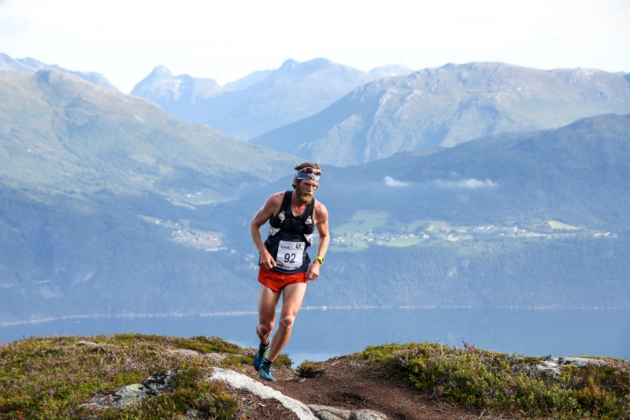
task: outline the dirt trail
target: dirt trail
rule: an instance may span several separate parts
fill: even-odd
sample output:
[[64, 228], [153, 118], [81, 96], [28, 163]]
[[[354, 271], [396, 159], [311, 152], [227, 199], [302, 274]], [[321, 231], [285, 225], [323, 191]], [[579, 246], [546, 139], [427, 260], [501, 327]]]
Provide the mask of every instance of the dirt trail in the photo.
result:
[[[411, 388], [401, 382], [365, 368], [365, 363], [343, 356], [324, 362], [325, 371], [313, 378], [299, 379], [291, 369], [277, 369], [273, 371], [278, 383], [263, 382], [290, 397], [307, 404], [315, 404], [353, 410], [370, 409], [386, 415], [391, 420], [429, 420], [500, 418], [475, 411], [449, 405]], [[257, 412], [251, 411], [248, 418], [273, 419], [293, 419], [297, 417], [278, 404], [267, 401], [247, 402], [247, 406], [257, 408]], [[252, 367], [247, 367], [244, 373], [253, 378], [260, 381], [258, 374]], [[240, 394], [241, 401], [244, 397]]]

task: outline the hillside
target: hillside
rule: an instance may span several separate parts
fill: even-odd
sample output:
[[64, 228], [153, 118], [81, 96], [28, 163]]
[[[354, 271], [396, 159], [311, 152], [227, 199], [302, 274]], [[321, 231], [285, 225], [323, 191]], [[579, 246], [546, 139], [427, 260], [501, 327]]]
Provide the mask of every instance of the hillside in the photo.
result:
[[[310, 305], [363, 305], [468, 307], [627, 308], [630, 241], [629, 231], [630, 209], [630, 115], [603, 115], [582, 120], [558, 129], [535, 132], [497, 135], [429, 152], [402, 153], [376, 162], [344, 168], [325, 167], [317, 197], [326, 205], [331, 216], [332, 246], [321, 278], [308, 293], [306, 302]], [[251, 214], [268, 193], [286, 188], [290, 180], [285, 179], [247, 197], [221, 206], [217, 210], [232, 214], [241, 211]], [[234, 246], [244, 252], [253, 252], [245, 234]], [[252, 271], [246, 263], [231, 262], [243, 276]]]
[[[45, 70], [35, 74], [0, 72], [0, 91], [7, 100], [0, 105], [1, 139], [0, 234], [0, 322], [80, 315], [146, 313], [184, 314], [249, 310], [256, 307], [256, 257], [246, 225], [268, 194], [290, 188], [292, 168], [299, 158], [242, 142], [208, 126], [186, 124], [145, 100], [98, 87], [61, 72]], [[497, 135], [431, 151], [397, 154], [387, 159], [347, 168], [326, 167], [317, 196], [330, 210], [333, 241], [322, 277], [310, 289], [304, 305], [473, 307], [626, 308], [630, 299], [627, 274], [630, 270], [628, 163], [628, 116], [605, 115], [578, 121], [561, 129]]]
[[[477, 139], [451, 148], [443, 148], [425, 152], [399, 153], [389, 158], [363, 165], [332, 171], [329, 189], [321, 193], [334, 195], [328, 199], [338, 203], [342, 194], [346, 201], [365, 209], [393, 211], [397, 218], [408, 222], [418, 219], [432, 220], [447, 217], [449, 221], [461, 223], [499, 223], [559, 219], [575, 225], [604, 229], [626, 229], [630, 221], [630, 185], [627, 181], [630, 177], [630, 115], [609, 114], [583, 119], [557, 129], [532, 132], [504, 134]], [[361, 173], [361, 183], [352, 178], [353, 173]], [[374, 196], [387, 197], [387, 200], [369, 200]], [[366, 189], [371, 190], [371, 197], [364, 194]]]
[[560, 127], [581, 118], [610, 112], [624, 114], [630, 112], [630, 86], [622, 75], [597, 70], [577, 69], [538, 70], [499, 63], [471, 63], [419, 70], [409, 75], [377, 80], [360, 87], [315, 115], [266, 133], [250, 141], [327, 164], [341, 166], [354, 165], [388, 157], [398, 152], [432, 149], [438, 147], [448, 147], [480, 137], [501, 133], [540, 130]]
[[197, 79], [186, 75], [173, 76], [162, 68], [157, 68], [133, 89], [132, 94], [153, 101], [172, 114], [190, 122], [207, 123], [243, 140], [247, 140], [262, 133], [311, 115], [323, 109], [355, 88], [378, 77], [377, 75], [368, 73], [322, 59], [315, 59], [301, 63], [294, 60], [286, 60], [279, 69], [270, 71], [256, 72], [240, 81], [226, 85], [222, 91], [216, 90], [211, 79]]
[[3, 98], [0, 108], [0, 123], [2, 127], [0, 150], [0, 176], [4, 185], [68, 192], [89, 192], [105, 188], [161, 192], [183, 189], [190, 190], [202, 188], [228, 194], [240, 185], [266, 182], [278, 177], [282, 167], [290, 166], [297, 159], [287, 154], [279, 154], [268, 149], [243, 143], [209, 126], [188, 124], [169, 115], [151, 102], [92, 85], [76, 77], [49, 68], [32, 74], [7, 71], [0, 73], [0, 94]]
[[[0, 320], [9, 321], [81, 314], [112, 313], [139, 313], [156, 304], [166, 313], [199, 312], [209, 308], [250, 308], [256, 301], [240, 299], [236, 291], [248, 284], [223, 267], [206, 249], [219, 249], [223, 235], [209, 211], [213, 203], [233, 199], [241, 188], [260, 186], [284, 173], [296, 163], [295, 157], [238, 141], [209, 126], [189, 124], [169, 115], [151, 102], [90, 84], [77, 77], [47, 68], [34, 74], [9, 71], [0, 72], [0, 184], [0, 289]], [[172, 227], [180, 232], [174, 237]]]
[[324, 362], [304, 361], [293, 372], [288, 355], [281, 355], [274, 363], [278, 383], [261, 382], [252, 366], [254, 349], [245, 349], [215, 337], [168, 337], [132, 334], [84, 337], [72, 336], [31, 338], [0, 345], [0, 415], [8, 418], [89, 419], [160, 418], [273, 419], [328, 420], [337, 418], [379, 420], [394, 419], [439, 420], [485, 418], [494, 419], [515, 417], [581, 419], [625, 419], [630, 415], [628, 361], [601, 357], [544, 358], [486, 351], [464, 342], [461, 348], [426, 342], [375, 346], [353, 355], [337, 357]]

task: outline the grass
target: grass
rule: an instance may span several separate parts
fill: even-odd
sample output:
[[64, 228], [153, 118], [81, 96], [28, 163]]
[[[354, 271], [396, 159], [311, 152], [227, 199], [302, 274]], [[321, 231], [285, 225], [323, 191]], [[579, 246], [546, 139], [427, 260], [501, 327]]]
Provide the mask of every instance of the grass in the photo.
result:
[[380, 369], [403, 379], [419, 390], [452, 403], [496, 413], [508, 413], [528, 417], [536, 417], [569, 419], [588, 418], [613, 419], [630, 419], [630, 363], [622, 360], [599, 358], [584, 368], [569, 366], [562, 367], [560, 376], [556, 378], [548, 373], [537, 370], [535, 366], [541, 362], [540, 358], [493, 352], [478, 349], [473, 345], [464, 344], [463, 348], [449, 347], [442, 343], [425, 343], [393, 344], [368, 348], [355, 356], [367, 360], [372, 368]]
[[325, 370], [325, 364], [321, 362], [317, 362], [309, 360], [304, 360], [296, 369], [296, 373], [299, 377], [304, 378], [312, 378], [324, 372]]
[[[7, 344], [0, 344], [0, 418], [5, 419], [84, 419], [88, 418], [123, 419], [183, 418], [187, 410], [194, 409], [207, 418], [225, 419], [232, 418], [237, 407], [237, 401], [227, 393], [222, 384], [208, 383], [202, 380], [212, 366], [220, 366], [237, 369], [243, 364], [252, 364], [255, 350], [245, 349], [215, 337], [203, 337], [181, 338], [134, 334], [118, 334], [90, 337], [68, 336], [37, 338], [33, 337]], [[122, 410], [108, 409], [96, 412], [89, 408], [78, 406], [89, 402], [94, 396], [108, 394], [123, 386], [141, 382], [153, 373], [176, 370], [175, 391], [152, 397], [131, 405]], [[194, 356], [171, 353], [171, 349], [188, 349], [200, 352]], [[291, 366], [291, 360], [284, 354], [275, 361], [276, 366]], [[220, 363], [211, 353], [223, 353], [228, 355]], [[81, 345], [80, 341], [90, 341], [98, 345]]]
[[355, 213], [349, 222], [335, 228], [332, 232], [338, 235], [360, 233], [364, 234], [369, 232], [369, 231], [382, 226], [386, 223], [389, 217], [388, 213], [384, 212], [362, 210]]
[[[91, 337], [67, 336], [38, 338], [34, 337], [0, 345], [0, 419], [130, 419], [185, 418], [187, 412], [196, 411], [204, 418], [232, 419], [238, 408], [238, 402], [221, 383], [208, 382], [204, 380], [214, 365], [239, 370], [243, 364], [251, 365], [255, 349], [245, 349], [215, 337], [182, 338], [135, 334], [117, 334]], [[352, 356], [366, 361], [368, 368], [382, 373], [387, 377], [405, 381], [418, 390], [445, 401], [499, 415], [505, 413], [522, 417], [573, 419], [589, 418], [606, 419], [630, 419], [630, 363], [624, 360], [594, 357], [586, 367], [562, 366], [559, 377], [536, 369], [543, 359], [481, 350], [464, 342], [461, 348], [424, 342], [374, 346]], [[108, 394], [123, 386], [141, 382], [153, 373], [175, 370], [174, 390], [136, 402], [121, 409], [94, 410], [86, 405], [94, 397]], [[297, 376], [309, 378], [321, 374], [326, 364], [305, 360], [296, 369]], [[282, 354], [275, 362], [276, 367], [291, 367], [291, 359]], [[175, 349], [188, 349], [200, 352], [193, 356], [168, 351]], [[213, 353], [221, 353], [225, 356], [219, 362]], [[82, 340], [97, 344], [84, 345]]]

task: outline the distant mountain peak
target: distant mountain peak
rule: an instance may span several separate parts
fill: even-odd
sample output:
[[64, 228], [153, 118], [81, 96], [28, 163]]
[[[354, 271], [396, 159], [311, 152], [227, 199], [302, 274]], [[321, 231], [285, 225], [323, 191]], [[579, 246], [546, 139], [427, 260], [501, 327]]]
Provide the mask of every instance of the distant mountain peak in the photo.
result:
[[391, 64], [377, 67], [370, 70], [369, 73], [374, 74], [381, 76], [391, 77], [392, 76], [406, 75], [414, 72], [414, 70], [406, 66], [399, 64]]
[[171, 77], [173, 76], [172, 72], [165, 66], [163, 65], [159, 65], [155, 67], [154, 68], [150, 74], [150, 76], [159, 77]]
[[95, 85], [101, 86], [116, 91], [120, 91], [100, 73], [92, 72], [88, 72], [74, 71], [63, 68], [55, 64], [47, 64], [33, 58], [29, 57], [18, 59], [14, 59], [6, 54], [0, 53], [0, 71], [6, 70], [11, 71], [18, 71], [24, 73], [35, 73], [43, 69], [52, 68], [68, 74], [71, 74], [87, 81]]
[[[157, 103], [164, 99], [178, 101], [184, 98], [193, 103], [200, 98], [206, 98], [218, 95], [222, 92], [221, 88], [215, 80], [207, 78], [195, 78], [187, 74], [175, 76], [165, 65], [160, 65], [155, 67], [149, 75], [135, 86], [130, 94], [141, 97]], [[171, 110], [164, 108], [170, 112]]]
[[364, 163], [390, 156], [394, 153], [453, 146], [473, 139], [506, 132], [529, 131], [556, 128], [581, 118], [606, 113], [630, 113], [629, 77], [600, 70], [578, 68], [546, 70], [522, 67], [499, 62], [472, 62], [463, 64], [450, 63], [443, 66], [418, 70], [407, 76], [387, 77], [363, 85], [316, 114], [253, 138], [252, 142], [295, 154], [321, 163], [342, 166]]
[[300, 64], [300, 62], [292, 59], [287, 59], [287, 60], [283, 62], [283, 63], [279, 69], [286, 69], [293, 68]]

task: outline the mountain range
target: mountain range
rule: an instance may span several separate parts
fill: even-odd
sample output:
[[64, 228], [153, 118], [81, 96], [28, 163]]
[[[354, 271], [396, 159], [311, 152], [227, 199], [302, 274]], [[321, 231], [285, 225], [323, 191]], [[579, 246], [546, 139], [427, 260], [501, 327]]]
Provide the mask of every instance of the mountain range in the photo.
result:
[[[0, 321], [71, 314], [147, 310], [149, 302], [159, 303], [161, 310], [171, 313], [190, 305], [199, 309], [204, 306], [244, 308], [253, 303], [238, 296], [237, 290], [246, 286], [245, 281], [231, 273], [209, 253], [173, 241], [172, 228], [165, 228], [155, 216], [162, 217], [165, 225], [187, 229], [190, 220], [215, 247], [221, 237], [211, 214], [212, 203], [233, 199], [242, 188], [260, 186], [278, 178], [297, 162], [299, 158], [237, 140], [211, 127], [200, 124], [192, 125], [170, 115], [151, 102], [95, 85], [68, 73], [48, 68], [33, 73], [10, 71], [0, 72], [0, 208]], [[183, 295], [170, 295], [173, 287], [188, 290]]]
[[117, 91], [119, 90], [101, 74], [94, 72], [86, 72], [74, 71], [63, 68], [55, 64], [47, 64], [33, 58], [28, 57], [20, 59], [14, 59], [4, 53], [0, 53], [0, 71], [17, 71], [27, 73], [33, 73], [46, 68], [50, 68], [77, 76], [91, 83]]
[[[301, 158], [236, 139], [205, 124], [191, 124], [172, 116], [152, 102], [95, 85], [70, 74], [48, 68], [34, 73], [0, 71], [0, 270], [0, 322], [89, 314], [196, 313], [254, 310], [256, 303], [256, 256], [246, 225], [269, 194], [291, 188], [291, 169]], [[630, 115], [591, 116], [558, 128], [486, 136], [447, 147], [398, 153], [382, 159], [347, 167], [324, 165], [318, 197], [329, 209], [333, 243], [320, 279], [310, 286], [305, 305], [384, 306], [551, 307], [627, 308], [630, 300], [627, 274], [630, 270], [630, 212]], [[562, 85], [560, 104], [568, 97], [582, 98], [585, 108], [624, 103], [615, 86], [623, 76], [593, 71], [591, 84], [599, 83], [599, 92]], [[370, 83], [356, 92], [412, 77], [419, 72]], [[586, 77], [576, 70], [574, 86], [582, 86]]]
[[59, 191], [92, 191], [104, 188], [160, 192], [170, 189], [184, 188], [188, 189], [203, 188], [229, 194], [242, 184], [265, 183], [278, 177], [284, 167], [296, 161], [296, 157], [239, 141], [207, 125], [191, 125], [168, 114], [151, 102], [94, 85], [67, 73], [47, 68], [36, 73], [0, 72], [0, 122], [3, 128], [0, 152], [3, 156], [0, 174], [5, 184], [10, 185]]
[[197, 122], [209, 124], [226, 132], [239, 139], [246, 140], [265, 132], [316, 113], [357, 87], [367, 82], [377, 79], [379, 75], [361, 71], [323, 59], [314, 59], [303, 63], [293, 60], [287, 60], [276, 70], [257, 72], [235, 82], [227, 84], [222, 90], [213, 79], [199, 79], [186, 75], [174, 76], [164, 67], [158, 67], [148, 76], [134, 87], [132, 94], [155, 102], [168, 112], [189, 122]]
[[470, 63], [461, 65], [450, 64], [437, 68], [424, 69], [408, 75], [380, 79], [361, 86], [316, 114], [254, 138], [251, 142], [298, 155], [319, 162], [339, 166], [358, 164], [384, 158], [399, 152], [447, 147], [492, 134], [557, 128], [580, 118], [611, 112], [624, 114], [630, 112], [630, 87], [627, 76], [597, 70], [581, 69], [538, 70], [499, 63]]

